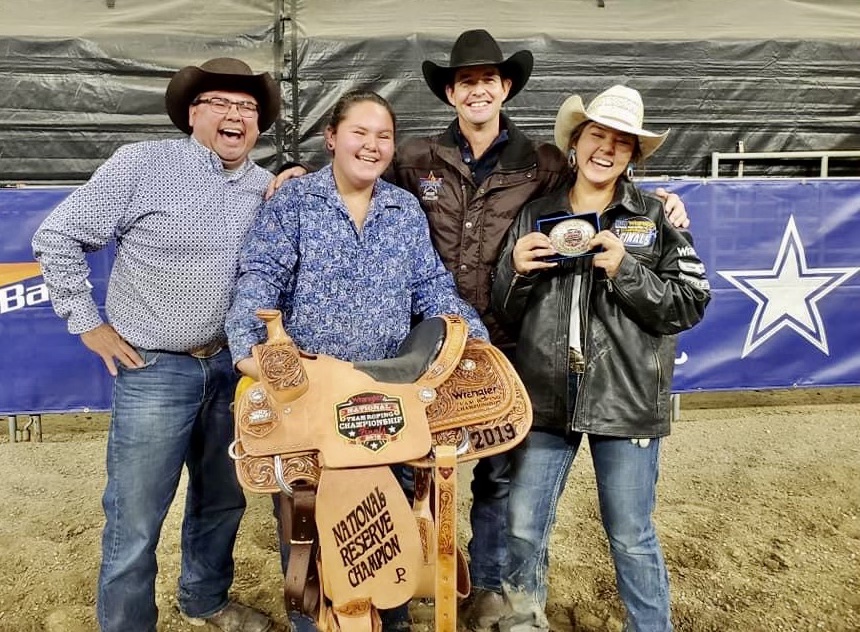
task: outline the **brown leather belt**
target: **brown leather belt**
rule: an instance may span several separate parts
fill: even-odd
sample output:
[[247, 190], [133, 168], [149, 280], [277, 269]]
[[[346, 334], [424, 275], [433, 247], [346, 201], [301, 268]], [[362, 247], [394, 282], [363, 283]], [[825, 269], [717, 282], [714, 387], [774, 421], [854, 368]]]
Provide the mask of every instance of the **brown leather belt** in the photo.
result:
[[213, 357], [226, 347], [223, 341], [215, 341], [188, 351], [188, 355], [200, 359], [205, 359]]
[[585, 359], [583, 354], [578, 350], [569, 347], [568, 366], [570, 373], [583, 374], [585, 369]]

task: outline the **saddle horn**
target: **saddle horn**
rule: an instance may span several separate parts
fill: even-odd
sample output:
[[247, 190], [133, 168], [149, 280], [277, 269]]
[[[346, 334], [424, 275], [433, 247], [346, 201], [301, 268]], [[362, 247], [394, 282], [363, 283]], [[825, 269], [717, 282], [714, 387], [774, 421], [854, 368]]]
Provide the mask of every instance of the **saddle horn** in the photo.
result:
[[254, 347], [252, 352], [260, 370], [261, 380], [266, 386], [273, 398], [281, 404], [285, 404], [295, 400], [307, 392], [309, 385], [309, 380], [300, 359], [300, 351], [284, 328], [280, 311], [273, 309], [260, 309], [256, 311], [257, 317], [266, 324], [268, 336], [266, 343]]

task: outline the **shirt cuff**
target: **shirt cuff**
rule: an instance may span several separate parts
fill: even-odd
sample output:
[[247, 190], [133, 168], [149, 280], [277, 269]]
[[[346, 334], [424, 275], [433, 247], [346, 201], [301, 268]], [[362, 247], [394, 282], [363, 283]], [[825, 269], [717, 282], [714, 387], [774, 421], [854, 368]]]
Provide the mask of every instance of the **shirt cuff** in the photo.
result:
[[230, 339], [228, 342], [229, 350], [230, 350], [234, 368], [241, 360], [252, 356], [252, 345], [245, 340]]
[[99, 326], [104, 322], [95, 303], [90, 300], [83, 299], [71, 306], [70, 313], [67, 322], [68, 331], [72, 334], [81, 334], [92, 330]]

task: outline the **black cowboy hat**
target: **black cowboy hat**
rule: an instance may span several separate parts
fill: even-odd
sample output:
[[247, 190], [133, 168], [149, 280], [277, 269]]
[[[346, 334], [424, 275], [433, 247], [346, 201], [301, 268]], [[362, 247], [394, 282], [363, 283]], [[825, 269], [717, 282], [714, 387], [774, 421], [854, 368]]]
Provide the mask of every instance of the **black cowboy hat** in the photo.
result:
[[268, 73], [254, 74], [249, 66], [240, 60], [231, 58], [217, 58], [205, 62], [199, 66], [187, 66], [177, 71], [170, 81], [165, 94], [166, 110], [173, 124], [186, 134], [191, 134], [188, 109], [193, 100], [201, 93], [212, 90], [243, 92], [254, 96], [258, 103], [258, 126], [261, 132], [267, 130], [279, 116], [281, 103], [279, 90], [276, 82]]
[[527, 50], [520, 50], [507, 59], [503, 59], [503, 55], [497, 42], [485, 29], [467, 30], [459, 36], [452, 49], [448, 66], [442, 66], [428, 60], [423, 62], [422, 71], [426, 82], [434, 94], [446, 105], [450, 105], [446, 93], [446, 86], [452, 85], [456, 71], [460, 68], [476, 66], [490, 65], [498, 67], [501, 77], [511, 80], [512, 84], [506, 101], [514, 97], [527, 83], [533, 67], [533, 54]]

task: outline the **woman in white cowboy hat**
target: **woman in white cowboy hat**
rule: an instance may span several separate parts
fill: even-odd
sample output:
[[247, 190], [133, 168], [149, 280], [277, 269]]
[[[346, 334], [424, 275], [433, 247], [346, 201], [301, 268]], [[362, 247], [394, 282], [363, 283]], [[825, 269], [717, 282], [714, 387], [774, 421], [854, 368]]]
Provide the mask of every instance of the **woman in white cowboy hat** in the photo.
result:
[[648, 157], [664, 142], [668, 132], [659, 134], [643, 129], [643, 104], [638, 91], [617, 84], [596, 97], [586, 108], [578, 95], [568, 98], [560, 108], [555, 123], [555, 144], [568, 155], [573, 174], [573, 186], [525, 205], [512, 228], [498, 264], [493, 290], [493, 307], [498, 317], [520, 329], [515, 362], [530, 394], [534, 410], [533, 431], [512, 454], [508, 536], [509, 559], [503, 587], [510, 614], [500, 622], [500, 630], [549, 630], [545, 613], [548, 540], [560, 496], [583, 436], [588, 439], [596, 476], [601, 516], [615, 567], [618, 592], [627, 611], [626, 631], [665, 632], [671, 630], [667, 572], [652, 520], [662, 439], [669, 434], [670, 393], [676, 334], [699, 323], [710, 296], [704, 268], [687, 236], [666, 220], [659, 199], [638, 189], [626, 174], [630, 164]]

